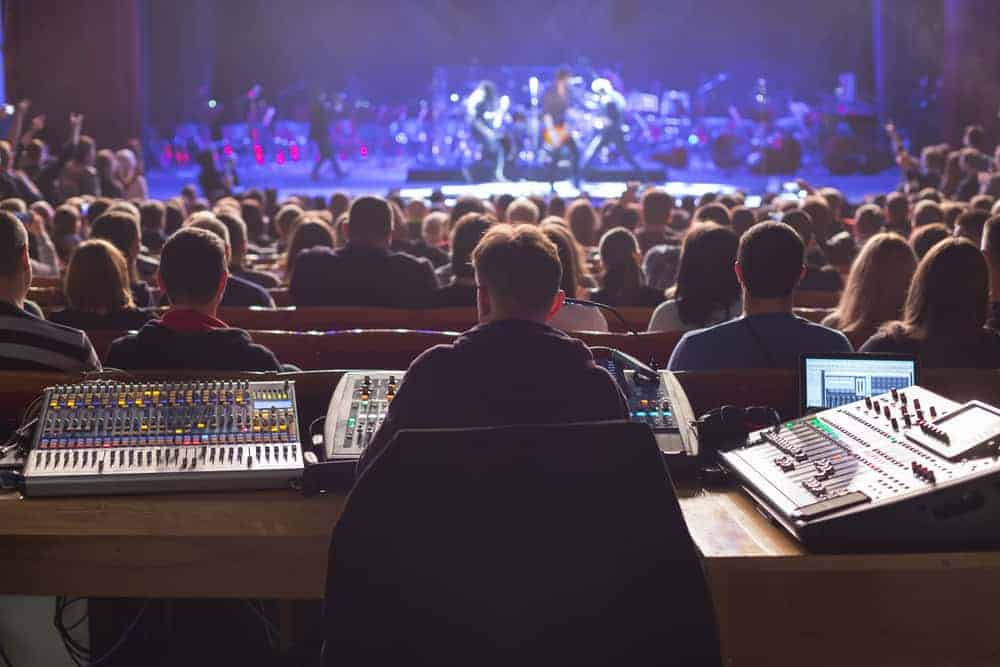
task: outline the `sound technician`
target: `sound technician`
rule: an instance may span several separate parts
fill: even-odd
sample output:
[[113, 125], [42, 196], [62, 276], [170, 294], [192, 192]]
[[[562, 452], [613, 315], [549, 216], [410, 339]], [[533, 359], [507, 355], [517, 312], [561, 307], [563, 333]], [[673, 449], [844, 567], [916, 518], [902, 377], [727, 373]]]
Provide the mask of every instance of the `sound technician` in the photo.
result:
[[606, 370], [596, 365], [586, 345], [545, 324], [561, 307], [565, 295], [560, 289], [561, 267], [556, 247], [534, 226], [496, 225], [484, 236], [473, 253], [472, 262], [476, 277], [479, 324], [452, 343], [431, 348], [413, 362], [390, 405], [386, 419], [359, 461], [359, 473], [367, 468], [400, 429], [545, 424], [628, 419], [628, 409], [620, 389]]

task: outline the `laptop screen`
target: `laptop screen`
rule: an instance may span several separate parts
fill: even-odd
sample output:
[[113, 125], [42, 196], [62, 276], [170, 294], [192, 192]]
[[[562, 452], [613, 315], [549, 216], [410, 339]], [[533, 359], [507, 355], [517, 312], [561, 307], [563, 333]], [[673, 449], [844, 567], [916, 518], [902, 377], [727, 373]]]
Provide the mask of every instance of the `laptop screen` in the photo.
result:
[[834, 408], [873, 396], [888, 392], [892, 389], [905, 389], [918, 383], [918, 364], [914, 357], [887, 355], [845, 354], [841, 355], [807, 355], [803, 356], [800, 381], [801, 391], [801, 408], [803, 413], [818, 410]]

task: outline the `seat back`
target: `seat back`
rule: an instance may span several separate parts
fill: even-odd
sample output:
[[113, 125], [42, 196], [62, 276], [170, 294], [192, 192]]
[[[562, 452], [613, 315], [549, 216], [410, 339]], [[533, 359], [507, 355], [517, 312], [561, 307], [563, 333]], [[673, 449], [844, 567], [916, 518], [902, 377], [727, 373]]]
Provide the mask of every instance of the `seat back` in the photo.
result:
[[621, 421], [594, 424], [402, 431], [357, 482], [334, 532], [330, 551], [325, 606], [324, 664], [379, 665], [720, 665], [719, 649], [714, 614], [704, 574], [662, 458], [648, 427]]

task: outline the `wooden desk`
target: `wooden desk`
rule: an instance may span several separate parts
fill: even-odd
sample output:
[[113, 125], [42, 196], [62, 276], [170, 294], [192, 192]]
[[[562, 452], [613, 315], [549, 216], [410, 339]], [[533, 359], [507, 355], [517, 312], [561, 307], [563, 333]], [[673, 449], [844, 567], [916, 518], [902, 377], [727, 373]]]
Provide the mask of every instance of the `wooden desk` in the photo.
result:
[[[705, 492], [682, 487], [682, 506], [695, 540], [704, 555], [722, 632], [724, 650], [733, 665], [998, 665], [1000, 656], [991, 609], [1000, 595], [1000, 552], [885, 555], [810, 555], [760, 515], [738, 489]], [[329, 533], [344, 505], [343, 493], [306, 499], [290, 491], [131, 497], [21, 500], [11, 493], [0, 497], [0, 590], [1, 594], [312, 599], [322, 597]]]

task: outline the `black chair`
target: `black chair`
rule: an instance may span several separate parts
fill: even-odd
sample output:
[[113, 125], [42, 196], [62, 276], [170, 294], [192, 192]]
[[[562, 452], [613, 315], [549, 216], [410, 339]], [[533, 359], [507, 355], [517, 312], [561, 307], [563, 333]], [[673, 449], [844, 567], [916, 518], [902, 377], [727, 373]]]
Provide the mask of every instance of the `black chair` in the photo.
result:
[[706, 580], [661, 455], [647, 426], [611, 421], [607, 423], [444, 430], [403, 430], [357, 482], [332, 537], [325, 603], [324, 665], [674, 665], [686, 667], [721, 664], [716, 623]]

